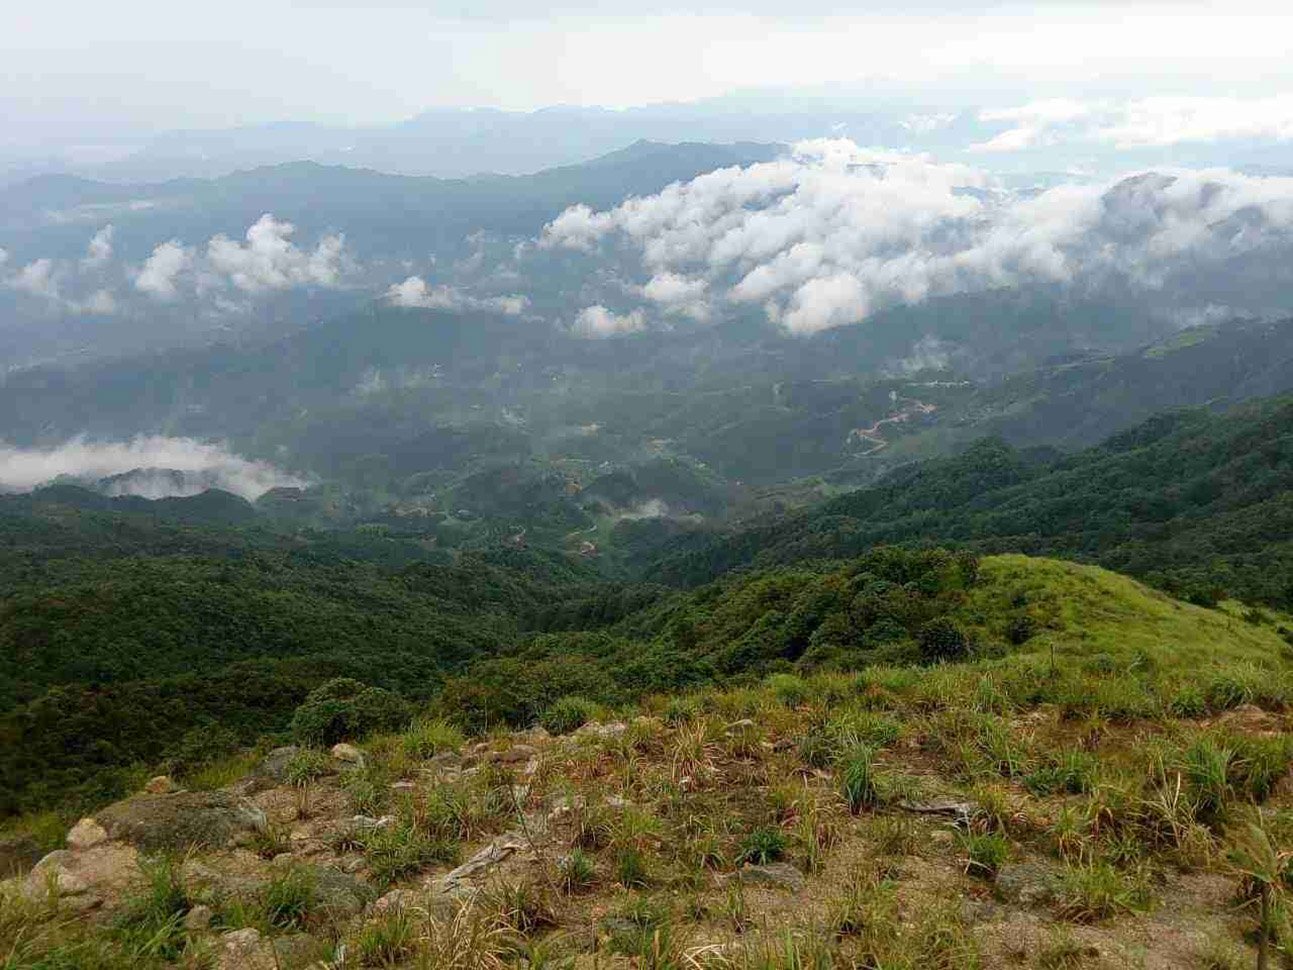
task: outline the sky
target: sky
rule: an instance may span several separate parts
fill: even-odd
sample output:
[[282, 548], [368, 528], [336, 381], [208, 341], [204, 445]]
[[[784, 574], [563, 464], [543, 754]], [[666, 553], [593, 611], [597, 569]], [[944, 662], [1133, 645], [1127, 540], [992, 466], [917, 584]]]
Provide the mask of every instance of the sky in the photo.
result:
[[1267, 97], [1293, 92], [1293, 15], [1287, 2], [1086, 2], [989, 5], [938, 0], [841, 4], [815, 0], [710, 5], [579, 0], [553, 5], [514, 0], [344, 3], [333, 0], [225, 0], [220, 4], [177, 3], [172, 0], [26, 0], [0, 9], [0, 107], [10, 145], [95, 144], [173, 128], [218, 128], [290, 119], [359, 125], [391, 123], [436, 106], [492, 106], [526, 110], [556, 104], [623, 106], [706, 98], [748, 88], [806, 88], [850, 92], [878, 79], [960, 99], [977, 86], [1002, 95], [1003, 108], [1062, 93], [1079, 98], [1114, 86], [1128, 94]]

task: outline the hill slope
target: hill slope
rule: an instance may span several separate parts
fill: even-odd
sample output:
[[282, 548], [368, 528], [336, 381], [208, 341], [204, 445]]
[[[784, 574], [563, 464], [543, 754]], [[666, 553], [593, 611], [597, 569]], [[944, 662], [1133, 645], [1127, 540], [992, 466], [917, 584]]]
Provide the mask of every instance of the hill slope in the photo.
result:
[[647, 572], [650, 577], [674, 583], [703, 582], [733, 567], [851, 556], [879, 543], [952, 544], [987, 552], [1010, 551], [1077, 557], [1154, 580], [1157, 584], [1206, 600], [1228, 591], [1240, 598], [1288, 607], [1293, 601], [1293, 412], [1293, 403], [1286, 398], [1251, 404], [1220, 415], [1198, 410], [1163, 415], [1075, 455], [1050, 459], [1015, 450], [997, 438], [981, 441], [961, 454], [900, 469], [874, 487], [851, 493], [807, 512], [759, 523], [724, 536], [694, 536], [680, 541]]

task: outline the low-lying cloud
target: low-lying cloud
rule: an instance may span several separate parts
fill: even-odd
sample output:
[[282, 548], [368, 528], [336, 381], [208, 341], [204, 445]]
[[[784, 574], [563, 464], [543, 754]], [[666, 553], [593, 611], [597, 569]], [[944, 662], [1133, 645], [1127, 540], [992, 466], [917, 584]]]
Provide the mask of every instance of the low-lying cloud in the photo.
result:
[[498, 313], [510, 316], [518, 316], [524, 313], [530, 305], [529, 299], [522, 295], [514, 294], [486, 297], [473, 296], [460, 288], [448, 285], [431, 286], [420, 276], [410, 276], [401, 283], [391, 285], [384, 296], [387, 302], [397, 307], [454, 310], [471, 310]]
[[[140, 495], [149, 499], [197, 494], [209, 488], [224, 489], [252, 501], [274, 487], [304, 487], [308, 482], [263, 462], [250, 460], [229, 451], [225, 445], [186, 438], [141, 435], [127, 442], [100, 442], [78, 437], [50, 449], [23, 449], [0, 444], [0, 491], [26, 492], [64, 477], [99, 486], [105, 493], [117, 495]], [[100, 483], [115, 476], [125, 476], [116, 482]]]
[[603, 338], [643, 331], [647, 327], [645, 311], [638, 309], [620, 315], [602, 305], [593, 305], [585, 308], [578, 313], [571, 327], [571, 332], [577, 336], [589, 338]]
[[[1293, 178], [1251, 178], [1227, 171], [1178, 171], [1146, 174], [1099, 185], [1065, 185], [1040, 193], [1010, 193], [992, 175], [966, 165], [938, 163], [926, 156], [863, 149], [847, 139], [799, 143], [791, 156], [777, 161], [719, 170], [599, 213], [581, 205], [568, 209], [544, 229], [538, 246], [604, 262], [619, 258], [650, 280], [635, 291], [656, 308], [710, 308], [757, 306], [790, 333], [808, 334], [863, 320], [886, 306], [917, 304], [929, 298], [1013, 286], [1062, 286], [1083, 294], [1129, 288], [1171, 306], [1197, 298], [1202, 285], [1239, 277], [1237, 268], [1247, 265], [1266, 291], [1251, 298], [1265, 300], [1293, 280]], [[599, 303], [580, 312], [574, 331], [599, 336], [645, 328], [644, 308], [611, 311]], [[1052, 118], [1075, 113], [1070, 103], [1046, 108]]]
[[1013, 152], [1065, 144], [1107, 145], [1122, 150], [1169, 147], [1186, 144], [1206, 144], [1239, 139], [1286, 141], [1293, 139], [1293, 92], [1261, 98], [1162, 96], [1117, 101], [1107, 100], [1085, 101], [1066, 99], [1042, 100], [1008, 108], [980, 111], [980, 122], [1008, 122], [1011, 126], [989, 140], [971, 146], [969, 151], [986, 153]]

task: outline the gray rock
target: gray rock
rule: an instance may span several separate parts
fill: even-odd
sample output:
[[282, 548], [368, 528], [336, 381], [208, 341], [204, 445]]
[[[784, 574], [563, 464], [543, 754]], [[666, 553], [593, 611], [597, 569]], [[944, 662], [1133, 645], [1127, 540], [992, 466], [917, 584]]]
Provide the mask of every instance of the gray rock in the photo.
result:
[[108, 835], [101, 825], [92, 818], [82, 818], [69, 832], [66, 839], [69, 848], [75, 851], [83, 850], [108, 841]]
[[517, 764], [529, 761], [538, 754], [537, 749], [530, 745], [518, 744], [497, 755], [495, 760], [504, 764]]
[[191, 908], [183, 920], [183, 928], [189, 932], [200, 932], [209, 928], [214, 915], [212, 908], [206, 905], [198, 905]]
[[286, 783], [288, 766], [301, 749], [297, 746], [291, 745], [272, 749], [251, 773], [234, 786], [235, 790], [242, 794], [253, 794], [273, 788]]
[[140, 794], [110, 806], [96, 814], [95, 819], [113, 841], [120, 841], [145, 850], [184, 849], [195, 845], [224, 846], [265, 828], [268, 822], [264, 811], [245, 799], [228, 792], [179, 792], [171, 794]]
[[334, 920], [341, 920], [359, 915], [373, 899], [375, 894], [369, 887], [354, 876], [326, 866], [311, 866], [306, 870], [313, 882], [318, 906]]
[[1021, 862], [1003, 865], [998, 871], [995, 882], [995, 888], [999, 897], [1005, 901], [1026, 906], [1042, 905], [1055, 900], [1061, 882], [1058, 873], [1049, 867], [1035, 862]]
[[803, 889], [806, 883], [805, 877], [796, 867], [787, 863], [772, 863], [765, 865], [744, 867], [735, 874], [742, 883], [767, 886], [797, 892]]
[[276, 938], [272, 942], [276, 965], [284, 970], [295, 970], [318, 965], [318, 961], [327, 957], [327, 944], [323, 941], [306, 934], [294, 934]]
[[330, 752], [333, 758], [344, 764], [362, 768], [365, 763], [363, 753], [355, 746], [345, 743], [338, 743], [331, 748]]

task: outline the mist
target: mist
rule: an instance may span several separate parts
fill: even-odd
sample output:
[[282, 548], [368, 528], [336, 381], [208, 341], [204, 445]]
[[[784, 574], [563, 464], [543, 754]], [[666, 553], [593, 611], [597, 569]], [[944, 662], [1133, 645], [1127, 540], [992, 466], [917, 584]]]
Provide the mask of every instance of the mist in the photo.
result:
[[[275, 487], [305, 487], [309, 482], [262, 462], [250, 460], [231, 452], [226, 445], [193, 439], [157, 436], [139, 436], [125, 442], [95, 442], [80, 436], [50, 449], [22, 449], [0, 444], [0, 491], [27, 492], [62, 478], [95, 485], [109, 495], [135, 495], [151, 499], [192, 496], [210, 488], [223, 489], [251, 502]], [[115, 476], [128, 476], [118, 480], [102, 482]]]

